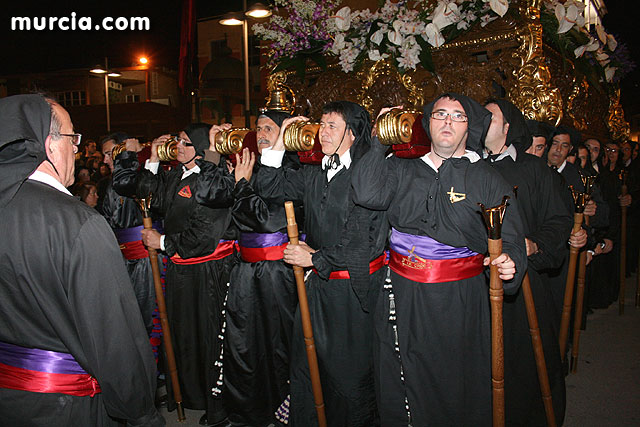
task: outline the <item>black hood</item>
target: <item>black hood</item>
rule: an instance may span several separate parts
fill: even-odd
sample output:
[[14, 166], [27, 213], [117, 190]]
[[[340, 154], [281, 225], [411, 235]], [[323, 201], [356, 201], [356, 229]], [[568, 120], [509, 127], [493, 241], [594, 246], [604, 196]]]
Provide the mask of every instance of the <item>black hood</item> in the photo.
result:
[[491, 114], [487, 109], [471, 98], [464, 95], [453, 93], [446, 93], [441, 95], [433, 101], [424, 107], [424, 113], [422, 121], [422, 125], [431, 140], [429, 125], [430, 115], [433, 110], [435, 103], [441, 98], [446, 97], [458, 101], [462, 106], [468, 119], [468, 135], [466, 143], [466, 149], [480, 154], [483, 147], [485, 137], [491, 121]]
[[347, 126], [351, 131], [355, 139], [350, 151], [352, 161], [359, 159], [368, 151], [371, 146], [371, 119], [369, 114], [366, 109], [358, 104], [348, 101], [334, 101], [323, 106], [323, 114], [334, 112], [341, 114]]
[[0, 99], [0, 211], [4, 208], [15, 195], [21, 185], [36, 169], [46, 159], [45, 146], [45, 141], [49, 133], [51, 114], [51, 108], [42, 95], [18, 95]]
[[512, 103], [504, 99], [490, 100], [487, 104], [494, 103], [499, 107], [507, 123], [509, 123], [509, 127], [506, 139], [506, 147], [513, 145], [518, 152], [524, 152], [532, 145], [532, 136], [528, 128], [524, 117], [521, 111]]
[[209, 132], [211, 125], [204, 123], [192, 123], [185, 128], [184, 131], [188, 136], [196, 151], [196, 155], [204, 157], [204, 151], [209, 148]]
[[544, 137], [546, 142], [550, 140], [555, 130], [555, 127], [548, 123], [534, 120], [526, 119], [526, 124], [532, 137]]
[[265, 110], [259, 114], [258, 119], [262, 116], [265, 116], [272, 120], [278, 127], [281, 127], [284, 120], [288, 118], [293, 117], [290, 114], [282, 111], [270, 110]]

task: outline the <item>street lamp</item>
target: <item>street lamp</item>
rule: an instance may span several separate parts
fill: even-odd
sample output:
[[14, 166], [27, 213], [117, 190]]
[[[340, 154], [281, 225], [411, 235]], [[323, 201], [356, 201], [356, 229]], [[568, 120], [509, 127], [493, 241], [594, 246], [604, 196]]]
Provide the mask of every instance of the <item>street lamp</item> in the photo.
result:
[[243, 31], [242, 37], [243, 45], [244, 80], [245, 102], [245, 127], [249, 128], [251, 126], [250, 119], [250, 101], [249, 78], [248, 40], [248, 21], [246, 17], [260, 18], [265, 18], [272, 15], [271, 9], [258, 2], [252, 4], [251, 8], [247, 9], [247, 1], [243, 0], [243, 9], [245, 17], [241, 13], [233, 12], [226, 14], [219, 22], [223, 25], [235, 26], [236, 25], [243, 25]]
[[108, 60], [105, 56], [105, 66], [98, 65], [89, 71], [95, 74], [104, 75], [105, 98], [106, 112], [106, 117], [107, 131], [109, 134], [111, 130], [110, 125], [110, 110], [108, 88], [109, 88], [108, 79], [110, 77], [119, 77], [122, 75], [120, 73], [113, 71], [108, 70]]

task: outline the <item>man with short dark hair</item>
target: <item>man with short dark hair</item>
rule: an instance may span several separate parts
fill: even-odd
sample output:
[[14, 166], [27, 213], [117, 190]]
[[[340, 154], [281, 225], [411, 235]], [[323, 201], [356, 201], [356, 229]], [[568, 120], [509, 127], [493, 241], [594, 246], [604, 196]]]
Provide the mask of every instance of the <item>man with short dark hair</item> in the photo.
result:
[[148, 339], [118, 247], [109, 227], [102, 216], [70, 195], [65, 188], [73, 183], [74, 158], [81, 135], [75, 133], [68, 113], [58, 104], [39, 95], [21, 95], [0, 99], [0, 235], [3, 243], [0, 247], [0, 350], [0, 418], [5, 425], [119, 425], [117, 419], [126, 420], [130, 426], [165, 425], [154, 405], [156, 369]]
[[[303, 201], [305, 213], [304, 229], [307, 234], [306, 241], [297, 245], [289, 244], [284, 252], [284, 262], [313, 270], [306, 283], [328, 425], [350, 427], [375, 425], [378, 421], [374, 385], [373, 346], [373, 310], [383, 282], [383, 253], [387, 232], [385, 214], [354, 206], [351, 197], [351, 182], [353, 168], [370, 148], [371, 132], [369, 113], [361, 106], [347, 101], [335, 101], [324, 106], [319, 133], [323, 153], [322, 168], [310, 166], [297, 169], [282, 167], [284, 153], [283, 132], [289, 124], [306, 118], [298, 117], [283, 121], [276, 143], [271, 149], [263, 149], [260, 168], [256, 176], [257, 189], [263, 197], [281, 200]], [[292, 340], [291, 361], [291, 394], [290, 425], [305, 427], [315, 423], [316, 414], [299, 311], [297, 309]]]
[[452, 425], [491, 426], [491, 367], [489, 293], [484, 268], [489, 262], [487, 229], [482, 218], [479, 202], [488, 208], [501, 204], [504, 196], [511, 196], [502, 227], [503, 252], [492, 263], [497, 266], [507, 294], [516, 293], [527, 265], [522, 226], [512, 188], [478, 154], [490, 123], [490, 113], [475, 101], [463, 95], [447, 93], [425, 106], [422, 125], [431, 139], [431, 152], [417, 159], [385, 158], [385, 148], [377, 141], [355, 170], [353, 183], [355, 203], [370, 209], [387, 211], [392, 230], [390, 241], [390, 280], [376, 308], [375, 348], [377, 388], [381, 425]]

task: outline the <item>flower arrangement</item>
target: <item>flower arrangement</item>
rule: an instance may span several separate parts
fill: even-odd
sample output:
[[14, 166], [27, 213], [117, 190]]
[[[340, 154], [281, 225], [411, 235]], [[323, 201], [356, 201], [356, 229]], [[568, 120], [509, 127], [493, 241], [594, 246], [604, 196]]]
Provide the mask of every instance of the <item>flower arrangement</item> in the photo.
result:
[[[303, 76], [308, 59], [325, 68], [327, 55], [336, 56], [342, 69], [346, 73], [359, 69], [365, 59], [375, 61], [386, 58], [395, 64], [400, 73], [415, 69], [419, 65], [430, 71], [435, 72], [430, 50], [453, 40], [477, 25], [484, 26], [509, 12], [510, 0], [440, 0], [435, 4], [427, 0], [386, 0], [381, 8], [373, 12], [367, 10], [352, 10], [346, 6], [337, 10], [341, 0], [274, 0], [283, 15], [274, 15], [267, 24], [257, 24], [253, 26], [254, 33], [264, 40], [272, 41], [268, 64], [277, 70], [295, 68]], [[585, 29], [584, 4], [573, 0], [547, 0], [541, 12], [544, 38], [568, 59], [570, 53], [578, 71], [584, 74], [591, 83], [605, 82], [615, 83], [635, 66], [628, 58], [628, 51], [600, 26], [596, 26], [594, 35]]]
[[[278, 69], [296, 68], [298, 72], [303, 74], [308, 59], [312, 60], [322, 67], [326, 65], [325, 55], [331, 46], [333, 39], [335, 10], [342, 0], [274, 0], [275, 12], [266, 24], [255, 24], [252, 28], [254, 34], [264, 40], [271, 41], [268, 66]], [[281, 10], [284, 15], [277, 15]]]
[[548, 43], [553, 46], [566, 58], [571, 58], [578, 72], [586, 77], [593, 86], [600, 88], [602, 82], [617, 84], [623, 76], [635, 68], [635, 64], [630, 60], [628, 50], [623, 44], [619, 44], [613, 35], [606, 33], [602, 25], [594, 25], [591, 33], [587, 28], [584, 15], [585, 5], [574, 0], [563, 2], [552, 0], [545, 3], [541, 11], [541, 22], [543, 26], [543, 36]]

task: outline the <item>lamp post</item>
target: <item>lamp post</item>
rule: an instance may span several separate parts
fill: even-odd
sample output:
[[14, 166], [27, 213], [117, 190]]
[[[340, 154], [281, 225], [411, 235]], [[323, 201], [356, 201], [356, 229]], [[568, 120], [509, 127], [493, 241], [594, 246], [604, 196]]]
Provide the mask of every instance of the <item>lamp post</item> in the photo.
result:
[[243, 31], [242, 35], [243, 47], [244, 82], [245, 104], [245, 127], [249, 128], [251, 126], [250, 119], [251, 114], [250, 109], [250, 96], [249, 73], [248, 35], [248, 21], [247, 17], [258, 18], [265, 18], [271, 16], [272, 13], [270, 9], [261, 3], [253, 3], [251, 7], [247, 9], [247, 0], [243, 0], [243, 6], [244, 16], [236, 12], [225, 15], [219, 22], [223, 25], [232, 25], [230, 26], [243, 25]]
[[144, 67], [145, 71], [145, 92], [146, 102], [150, 102], [150, 86], [149, 65], [149, 61], [147, 57], [146, 56], [142, 56], [138, 58], [139, 65], [140, 64]]
[[105, 98], [106, 114], [106, 118], [107, 132], [110, 133], [111, 132], [110, 119], [110, 112], [109, 95], [108, 91], [109, 87], [109, 77], [118, 77], [122, 74], [108, 70], [108, 59], [109, 58], [105, 57], [105, 64], [103, 68], [101, 65], [99, 65], [90, 70], [91, 73], [104, 75]]

